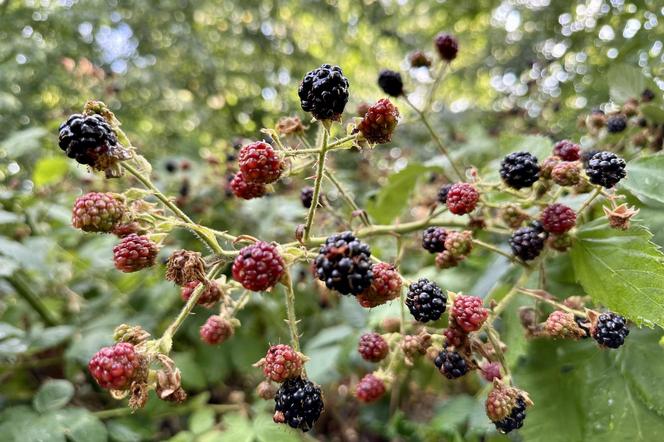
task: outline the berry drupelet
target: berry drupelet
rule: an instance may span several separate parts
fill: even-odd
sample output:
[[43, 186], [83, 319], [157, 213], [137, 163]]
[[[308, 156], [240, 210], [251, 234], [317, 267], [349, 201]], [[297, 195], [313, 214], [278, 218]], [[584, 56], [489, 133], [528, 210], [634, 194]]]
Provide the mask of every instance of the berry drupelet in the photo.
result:
[[369, 246], [355, 237], [350, 231], [330, 236], [320, 248], [319, 253], [314, 262], [317, 278], [325, 283], [329, 289], [338, 291], [342, 294], [351, 294], [356, 295], [362, 293], [370, 287], [373, 277], [372, 267], [370, 259], [371, 253]]
[[389, 354], [389, 346], [386, 340], [378, 333], [366, 333], [361, 336], [358, 345], [358, 351], [362, 358], [370, 362], [378, 362], [384, 359]]
[[539, 178], [540, 170], [537, 158], [530, 153], [521, 151], [512, 153], [506, 156], [501, 163], [500, 172], [500, 176], [505, 183], [512, 188], [519, 189], [532, 186]]
[[580, 151], [581, 149], [579, 145], [568, 140], [562, 140], [555, 144], [553, 150], [553, 154], [557, 156], [564, 161], [575, 161], [580, 159]]
[[358, 124], [357, 129], [369, 143], [383, 144], [389, 142], [397, 125], [399, 117], [399, 109], [387, 99], [381, 99], [371, 106], [370, 106], [360, 123]]
[[324, 64], [317, 68], [307, 73], [299, 87], [298, 93], [302, 109], [306, 112], [311, 112], [314, 117], [319, 120], [338, 120], [343, 112], [348, 101], [349, 95], [349, 83], [339, 66], [333, 66], [328, 64]]
[[264, 196], [267, 192], [267, 189], [265, 185], [261, 183], [250, 182], [246, 180], [242, 172], [239, 172], [234, 175], [229, 184], [233, 194], [237, 197], [247, 200]]
[[121, 221], [126, 209], [124, 204], [119, 197], [111, 193], [105, 193], [91, 192], [76, 198], [72, 212], [72, 225], [86, 232], [112, 232]]
[[467, 333], [479, 330], [488, 317], [488, 310], [483, 305], [482, 299], [476, 296], [457, 295], [454, 299], [454, 301], [451, 312], [455, 322], [459, 327]]
[[113, 248], [113, 254], [115, 267], [125, 273], [135, 272], [154, 265], [159, 251], [157, 244], [150, 240], [147, 236], [143, 236], [135, 234], [131, 234], [121, 239], [120, 243]]
[[266, 378], [276, 382], [281, 383], [292, 378], [298, 378], [302, 371], [303, 361], [301, 355], [288, 345], [281, 344], [270, 347], [265, 357], [255, 365], [261, 367]]
[[540, 228], [531, 226], [527, 226], [516, 230], [512, 235], [509, 241], [510, 246], [514, 255], [523, 260], [526, 261], [534, 259], [541, 254], [544, 247], [546, 236]]
[[281, 175], [283, 168], [283, 163], [278, 153], [267, 143], [261, 141], [249, 144], [245, 146], [240, 150], [238, 159], [240, 171], [241, 171], [245, 180], [254, 183], [268, 184], [277, 180]]
[[443, 292], [439, 286], [425, 278], [422, 278], [410, 285], [406, 299], [406, 304], [410, 312], [417, 321], [422, 322], [434, 321], [439, 319], [446, 309], [447, 296]]
[[263, 291], [275, 286], [283, 274], [285, 269], [285, 263], [280, 255], [276, 246], [262, 241], [259, 241], [240, 250], [239, 254], [235, 259], [232, 268], [232, 273], [233, 279], [240, 283], [245, 289], [256, 291]]
[[546, 232], [557, 234], [562, 234], [567, 232], [575, 226], [576, 222], [576, 212], [568, 206], [559, 203], [555, 203], [546, 207], [543, 211], [540, 217], [540, 221], [543, 228]]
[[284, 423], [293, 428], [300, 429], [305, 432], [310, 430], [318, 419], [324, 407], [320, 388], [308, 380], [297, 377], [285, 381], [278, 390], [275, 396], [275, 410], [273, 418], [274, 422], [279, 423]]
[[402, 281], [400, 276], [395, 267], [389, 263], [382, 262], [375, 263], [372, 267], [373, 278], [369, 289], [357, 295], [357, 299], [361, 306], [367, 308], [376, 307], [396, 298], [400, 296], [402, 285]]
[[386, 390], [385, 383], [379, 378], [373, 374], [366, 374], [360, 381], [356, 387], [355, 391], [355, 395], [360, 402], [368, 403], [373, 402], [379, 399], [383, 396]]
[[618, 348], [624, 344], [625, 339], [629, 334], [629, 329], [627, 328], [626, 321], [624, 317], [612, 312], [601, 313], [591, 328], [591, 335], [600, 346], [614, 349]]
[[456, 183], [451, 186], [446, 195], [446, 204], [450, 212], [456, 215], [461, 215], [469, 213], [475, 209], [480, 197], [479, 193], [473, 185], [468, 183]]
[[403, 88], [403, 81], [400, 73], [388, 69], [384, 69], [380, 71], [378, 78], [378, 84], [381, 89], [387, 94], [394, 97], [398, 97], [404, 93]]
[[594, 154], [588, 161], [586, 168], [586, 172], [591, 183], [602, 186], [606, 188], [611, 188], [626, 176], [626, 163], [622, 158], [611, 152], [605, 151], [601, 151]]
[[455, 351], [444, 349], [437, 356], [434, 361], [435, 365], [444, 376], [449, 379], [456, 379], [468, 373], [469, 369], [468, 363], [461, 354]]
[[424, 232], [422, 238], [422, 247], [431, 253], [437, 253], [445, 251], [445, 241], [447, 237], [447, 232], [445, 228], [439, 227], [428, 227]]
[[136, 352], [133, 345], [129, 343], [123, 342], [110, 347], [105, 347], [99, 350], [91, 359], [88, 364], [89, 371], [98, 383], [100, 387], [107, 389], [124, 390], [130, 387], [131, 383], [139, 376], [142, 370], [142, 363], [140, 355]]

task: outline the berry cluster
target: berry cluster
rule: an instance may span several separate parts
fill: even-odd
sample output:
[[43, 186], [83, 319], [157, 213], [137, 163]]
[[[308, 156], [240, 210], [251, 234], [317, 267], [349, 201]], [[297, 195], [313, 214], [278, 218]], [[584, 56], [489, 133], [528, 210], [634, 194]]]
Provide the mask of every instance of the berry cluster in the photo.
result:
[[318, 255], [314, 261], [317, 278], [325, 283], [328, 288], [345, 295], [349, 294], [358, 295], [369, 288], [373, 279], [373, 273], [370, 261], [371, 252], [369, 246], [358, 239], [350, 231], [330, 236], [320, 248]]

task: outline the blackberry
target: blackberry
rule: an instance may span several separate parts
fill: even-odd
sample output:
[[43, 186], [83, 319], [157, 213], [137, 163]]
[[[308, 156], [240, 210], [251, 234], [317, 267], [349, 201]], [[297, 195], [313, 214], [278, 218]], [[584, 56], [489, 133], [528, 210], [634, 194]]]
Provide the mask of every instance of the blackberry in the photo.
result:
[[576, 222], [576, 212], [569, 207], [559, 203], [555, 203], [546, 207], [543, 211], [540, 217], [541, 224], [544, 230], [547, 232], [560, 235], [567, 232], [575, 226]]
[[365, 403], [374, 402], [384, 395], [386, 390], [385, 383], [379, 378], [373, 374], [366, 374], [360, 381], [356, 387], [355, 392], [357, 399]]
[[592, 184], [600, 185], [606, 188], [611, 188], [626, 176], [626, 163], [622, 158], [611, 152], [605, 151], [600, 151], [591, 157], [586, 167], [586, 172]]
[[556, 310], [550, 314], [544, 324], [544, 331], [546, 335], [553, 338], [572, 339], [580, 339], [586, 336], [586, 331], [580, 327], [573, 313], [565, 312], [560, 310]]
[[224, 342], [234, 335], [234, 328], [230, 321], [218, 315], [212, 315], [207, 320], [204, 325], [201, 326], [199, 330], [199, 334], [202, 341], [209, 345], [217, 345]]
[[153, 266], [155, 263], [159, 248], [157, 244], [150, 240], [147, 236], [143, 236], [135, 234], [130, 234], [122, 239], [113, 249], [113, 254], [115, 267], [125, 273], [135, 272], [139, 270]]
[[576, 186], [581, 180], [581, 165], [577, 161], [573, 162], [561, 162], [552, 168], [551, 177], [554, 182], [561, 186]]
[[599, 315], [596, 322], [591, 328], [592, 337], [601, 345], [599, 346], [615, 349], [623, 345], [625, 339], [629, 334], [629, 329], [627, 328], [626, 321], [624, 317], [612, 312], [607, 312]]
[[587, 167], [590, 160], [595, 154], [600, 152], [599, 150], [593, 149], [586, 149], [581, 152], [581, 154], [580, 158], [582, 162], [584, 167]]
[[349, 97], [349, 83], [339, 66], [333, 66], [328, 64], [324, 64], [317, 68], [307, 73], [299, 87], [298, 93], [302, 109], [306, 112], [311, 112], [314, 117], [319, 120], [338, 120], [343, 112]]
[[499, 380], [502, 378], [501, 369], [501, 365], [496, 362], [488, 362], [481, 367], [482, 377], [488, 382], [493, 382], [495, 378]]
[[372, 267], [370, 259], [371, 253], [369, 246], [355, 237], [350, 231], [330, 236], [320, 248], [319, 253], [314, 262], [317, 279], [325, 282], [327, 288], [338, 291], [342, 294], [360, 294], [370, 287], [373, 277]]
[[301, 355], [288, 345], [281, 344], [270, 347], [265, 357], [260, 360], [255, 366], [261, 367], [266, 378], [275, 382], [280, 383], [292, 378], [299, 378], [302, 371], [303, 361]]
[[125, 204], [118, 195], [111, 193], [105, 193], [91, 192], [76, 198], [72, 212], [72, 225], [86, 232], [110, 232], [114, 230], [121, 221], [126, 210]]
[[475, 208], [480, 197], [479, 193], [473, 185], [468, 183], [456, 183], [451, 186], [446, 195], [446, 204], [450, 212], [457, 215], [463, 215], [472, 212]]
[[408, 59], [411, 67], [415, 68], [424, 67], [429, 67], [432, 65], [432, 61], [430, 57], [424, 52], [420, 50], [417, 50], [409, 54]]
[[525, 261], [535, 259], [541, 252], [543, 250], [546, 237], [542, 230], [531, 226], [530, 226], [517, 229], [512, 235], [509, 241], [510, 246], [514, 255]]
[[453, 304], [451, 314], [453, 316], [455, 324], [459, 326], [463, 331], [467, 333], [479, 330], [488, 317], [488, 310], [484, 308], [482, 299], [476, 296], [457, 295]]
[[308, 186], [301, 189], [300, 195], [300, 199], [302, 204], [304, 208], [310, 208], [312, 203], [314, 191], [313, 187]]
[[399, 109], [387, 99], [381, 99], [371, 106], [370, 106], [363, 118], [356, 128], [369, 143], [381, 144], [389, 142], [397, 125], [399, 117]]
[[456, 379], [468, 373], [469, 367], [467, 362], [462, 355], [455, 351], [444, 349], [437, 356], [434, 361], [435, 365], [444, 376], [449, 379]]
[[422, 239], [422, 247], [431, 253], [437, 253], [445, 251], [445, 241], [447, 237], [447, 232], [444, 228], [440, 227], [429, 227], [424, 231]]
[[[202, 293], [198, 299], [197, 304], [210, 308], [212, 308], [221, 298], [223, 294], [216, 282], [211, 281], [205, 283]], [[181, 288], [181, 297], [184, 302], [187, 302], [195, 290], [201, 283], [200, 281], [190, 281]]]
[[434, 321], [439, 319], [446, 309], [447, 296], [443, 292], [436, 284], [425, 278], [422, 278], [411, 284], [407, 293], [406, 304], [410, 312], [417, 321], [422, 322]]
[[364, 360], [372, 362], [378, 362], [384, 359], [389, 354], [389, 346], [386, 340], [378, 333], [366, 333], [361, 336], [358, 345], [358, 351]]
[[238, 160], [240, 169], [245, 180], [255, 183], [268, 184], [277, 180], [280, 176], [284, 167], [282, 160], [277, 152], [267, 143], [261, 141], [249, 144], [245, 146], [240, 150]]
[[403, 88], [403, 83], [402, 78], [400, 73], [388, 69], [384, 69], [379, 72], [378, 83], [379, 87], [387, 94], [394, 97], [398, 97], [404, 93]]
[[267, 188], [264, 184], [247, 181], [241, 172], [239, 172], [233, 176], [229, 184], [233, 194], [238, 197], [247, 200], [264, 196], [267, 192]]
[[453, 184], [449, 184], [449, 183], [442, 186], [441, 186], [438, 192], [437, 197], [438, 202], [442, 204], [446, 204], [449, 191], [452, 188]]
[[562, 140], [555, 144], [553, 150], [553, 154], [558, 157], [564, 161], [577, 161], [580, 157], [580, 146], [574, 143], [569, 140]]
[[124, 390], [130, 387], [131, 383], [141, 375], [143, 364], [141, 357], [135, 350], [133, 345], [129, 343], [123, 342], [110, 347], [105, 347], [99, 350], [91, 359], [88, 364], [89, 371], [98, 383], [100, 387], [107, 389]]
[[458, 51], [458, 42], [457, 38], [452, 35], [444, 33], [441, 33], [436, 36], [434, 42], [437, 50], [441, 58], [442, 59], [449, 62], [455, 59], [457, 55]]
[[540, 170], [537, 158], [528, 152], [521, 151], [512, 153], [506, 156], [501, 163], [500, 172], [500, 176], [507, 185], [513, 188], [518, 189], [532, 186], [539, 178]]
[[513, 406], [509, 415], [503, 419], [498, 421], [495, 421], [494, 424], [499, 432], [506, 434], [516, 429], [521, 428], [526, 417], [526, 403], [523, 397], [519, 396], [516, 400], [516, 402]]
[[655, 93], [651, 90], [651, 89], [648, 88], [644, 89], [641, 95], [641, 101], [644, 102], [649, 102], [653, 101], [656, 97]]
[[626, 129], [627, 125], [627, 120], [625, 116], [621, 114], [618, 115], [610, 116], [607, 121], [607, 129], [609, 133], [618, 133], [622, 132]]
[[232, 273], [233, 279], [240, 283], [245, 289], [255, 291], [263, 291], [275, 286], [283, 274], [285, 269], [285, 263], [278, 250], [274, 245], [260, 241], [241, 249], [232, 266]]
[[357, 295], [357, 299], [361, 306], [367, 308], [376, 307], [396, 298], [400, 296], [402, 285], [402, 281], [400, 276], [394, 266], [388, 263], [381, 262], [373, 265], [372, 268], [373, 278], [369, 289]]
[[318, 419], [324, 407], [321, 390], [320, 388], [310, 381], [297, 377], [285, 381], [278, 390], [275, 396], [275, 411], [273, 419], [276, 423], [284, 423], [293, 428], [300, 429], [305, 432], [309, 431]]
[[68, 157], [75, 159], [78, 163], [89, 166], [97, 170], [105, 170], [111, 167], [118, 161], [128, 159], [129, 154], [119, 143], [116, 135], [109, 123], [99, 114], [88, 115], [78, 114], [72, 114], [59, 128], [59, 147], [65, 152]]

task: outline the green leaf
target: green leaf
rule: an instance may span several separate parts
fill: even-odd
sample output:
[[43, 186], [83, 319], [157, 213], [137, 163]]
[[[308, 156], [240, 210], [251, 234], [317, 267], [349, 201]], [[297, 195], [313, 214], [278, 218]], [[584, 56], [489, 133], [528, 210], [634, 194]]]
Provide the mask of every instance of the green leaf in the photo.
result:
[[65, 176], [69, 169], [69, 163], [65, 157], [58, 156], [56, 157], [50, 157], [40, 158], [37, 162], [33, 174], [33, 180], [36, 186], [39, 187], [56, 183], [60, 181]]
[[214, 411], [210, 408], [203, 408], [194, 412], [190, 417], [189, 424], [189, 430], [196, 434], [202, 433], [210, 429], [214, 426], [215, 422], [215, 415]]
[[648, 205], [653, 202], [657, 202], [656, 207], [661, 207], [664, 203], [664, 194], [661, 190], [664, 186], [664, 174], [661, 173], [664, 168], [664, 154], [657, 154], [640, 157], [629, 162], [627, 166], [627, 177], [621, 182], [621, 186], [628, 190], [643, 202]]
[[74, 394], [74, 387], [68, 380], [50, 380], [41, 385], [39, 390], [33, 399], [33, 406], [38, 412], [42, 413], [59, 409], [65, 406], [70, 401]]
[[446, 435], [454, 435], [468, 419], [475, 406], [476, 400], [470, 396], [463, 395], [454, 397], [444, 402], [437, 412], [435, 417], [431, 420], [430, 425], [432, 429], [441, 434]]
[[60, 425], [62, 434], [67, 436], [67, 439], [76, 442], [107, 442], [108, 436], [106, 428], [102, 422], [90, 412], [81, 408], [68, 408], [56, 412], [52, 415]]
[[626, 231], [611, 229], [608, 225], [606, 219], [602, 218], [582, 226], [577, 233], [577, 237], [571, 250], [571, 257], [576, 277], [587, 293], [597, 302], [619, 313], [640, 324], [664, 326], [664, 256], [651, 241], [652, 235], [647, 229], [641, 226], [634, 226]]
[[304, 440], [297, 431], [285, 425], [278, 425], [274, 423], [271, 416], [262, 412], [256, 416], [253, 422], [253, 426], [256, 439], [261, 442], [298, 442]]
[[410, 195], [413, 191], [418, 180], [426, 172], [432, 169], [419, 164], [411, 164], [402, 170], [389, 176], [387, 184], [383, 186], [379, 193], [376, 195], [375, 200], [369, 201], [367, 205], [367, 212], [377, 223], [386, 224], [390, 222], [402, 213], [407, 206]]
[[47, 130], [41, 127], [34, 127], [14, 132], [7, 138], [0, 143], [0, 146], [6, 149], [10, 154], [10, 158], [17, 158], [24, 154], [39, 148], [41, 144], [40, 142], [41, 138], [48, 134]]
[[499, 142], [500, 150], [503, 154], [508, 154], [513, 152], [522, 151], [529, 152], [538, 158], [538, 160], [542, 160], [551, 154], [553, 144], [551, 140], [547, 137], [539, 135], [518, 135], [506, 134], [501, 137]]
[[640, 68], [624, 64], [619, 64], [611, 67], [608, 72], [607, 76], [610, 92], [611, 99], [619, 103], [623, 103], [632, 98], [638, 98], [646, 87], [646, 79]]
[[662, 106], [655, 104], [646, 104], [640, 106], [639, 109], [647, 119], [654, 123], [659, 124], [664, 123], [664, 109]]
[[223, 421], [224, 431], [216, 436], [219, 436], [216, 438], [210, 438], [209, 440], [217, 442], [251, 442], [254, 438], [254, 433], [251, 422], [244, 416], [237, 414], [225, 414]]
[[182, 381], [185, 388], [190, 389], [200, 390], [205, 388], [207, 384], [204, 372], [196, 361], [193, 352], [180, 352], [176, 353], [173, 353], [172, 357], [178, 367], [182, 373]]

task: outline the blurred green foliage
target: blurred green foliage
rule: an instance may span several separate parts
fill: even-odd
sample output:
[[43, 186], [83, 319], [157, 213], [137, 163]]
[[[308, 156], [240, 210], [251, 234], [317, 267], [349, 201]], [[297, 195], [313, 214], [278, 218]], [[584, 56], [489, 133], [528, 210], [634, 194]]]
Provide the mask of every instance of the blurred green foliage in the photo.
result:
[[[94, 386], [83, 367], [99, 347], [110, 343], [113, 328], [120, 323], [139, 324], [157, 336], [182, 304], [175, 287], [163, 280], [163, 268], [129, 275], [114, 271], [110, 254], [115, 238], [82, 234], [70, 227], [70, 207], [76, 195], [89, 190], [125, 191], [126, 180], [105, 181], [68, 161], [57, 147], [57, 125], [91, 97], [106, 102], [122, 121], [124, 129], [155, 168], [156, 182], [203, 224], [272, 240], [290, 240], [305, 214], [296, 196], [303, 181], [288, 179], [271, 198], [239, 203], [225, 196], [225, 184], [238, 140], [259, 138], [261, 127], [273, 127], [281, 115], [298, 115], [307, 121], [297, 101], [297, 84], [305, 72], [325, 62], [341, 65], [351, 84], [350, 116], [359, 103], [382, 97], [374, 79], [382, 67], [403, 71], [412, 100], [419, 103], [431, 78], [426, 70], [408, 68], [407, 53], [419, 48], [433, 53], [432, 39], [441, 29], [458, 35], [461, 50], [434, 103], [434, 126], [449, 138], [455, 154], [494, 176], [498, 156], [520, 147], [546, 155], [554, 138], [586, 139], [577, 122], [591, 109], [612, 100], [620, 104], [649, 86], [659, 98], [644, 111], [654, 123], [664, 123], [661, 101], [664, 84], [664, 8], [660, 1], [447, 0], [389, 0], [101, 1], [0, 1], [0, 386], [0, 433], [12, 440], [172, 440], [291, 441], [301, 437], [271, 423], [269, 406], [252, 392], [261, 375], [249, 366], [263, 355], [268, 343], [288, 341], [280, 295], [257, 294], [239, 317], [243, 324], [232, 340], [213, 351], [198, 342], [198, 329], [207, 315], [199, 308], [176, 338], [174, 356], [191, 399], [179, 408], [153, 400], [135, 415]], [[392, 414], [387, 401], [359, 410], [346, 388], [370, 367], [354, 352], [359, 334], [399, 312], [395, 305], [364, 311], [352, 299], [316, 292], [304, 267], [295, 288], [309, 376], [326, 387], [327, 410], [318, 437], [344, 441], [340, 427], [348, 427], [348, 440], [501, 440], [485, 416], [478, 394], [487, 389], [477, 378], [456, 386], [445, 382], [422, 361], [398, 389], [402, 410]], [[660, 331], [633, 332], [635, 345], [609, 355], [586, 346], [526, 342], [514, 312], [501, 326], [517, 376], [536, 402], [522, 435], [526, 440], [653, 440], [664, 431], [664, 396], [655, 381], [662, 377]], [[391, 146], [368, 154], [344, 153], [334, 160], [340, 176], [377, 220], [389, 222], [404, 212], [413, 194], [415, 216], [437, 189], [436, 173], [442, 163], [417, 122], [406, 116]], [[505, 260], [478, 253], [453, 272], [440, 274], [429, 257], [415, 252], [402, 262], [405, 275], [432, 277], [451, 290], [499, 296], [512, 276]], [[664, 243], [660, 156], [637, 160], [626, 186], [659, 244]], [[593, 284], [592, 265], [579, 286], [567, 260], [552, 261], [549, 286], [568, 294], [603, 290]], [[199, 248], [193, 236], [180, 231], [169, 238], [161, 256], [181, 247]], [[393, 259], [393, 241], [386, 239], [371, 244], [376, 254]], [[333, 210], [347, 217], [335, 191], [328, 192]], [[606, 299], [619, 305], [621, 293], [609, 293]], [[327, 220], [321, 231], [335, 229], [334, 220]], [[574, 260], [583, 261], [583, 250], [574, 250]], [[176, 173], [167, 173], [167, 164], [176, 164]]]

